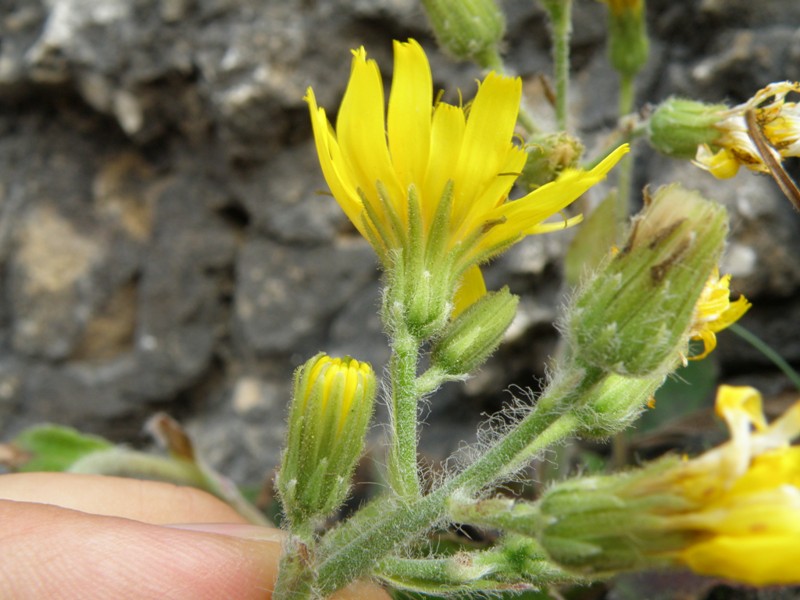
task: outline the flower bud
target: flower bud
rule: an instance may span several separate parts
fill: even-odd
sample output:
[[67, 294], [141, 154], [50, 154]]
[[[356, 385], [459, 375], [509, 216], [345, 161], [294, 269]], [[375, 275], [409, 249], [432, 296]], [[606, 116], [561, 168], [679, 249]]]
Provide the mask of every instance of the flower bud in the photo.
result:
[[644, 0], [604, 0], [609, 7], [609, 55], [610, 61], [615, 70], [627, 76], [634, 76], [647, 62], [649, 51], [649, 44], [646, 28], [644, 5]]
[[662, 385], [664, 377], [660, 375], [639, 378], [622, 376], [609, 372], [600, 383], [591, 390], [591, 398], [581, 409], [580, 414], [583, 425], [580, 431], [581, 435], [594, 438], [607, 438], [629, 427], [639, 416], [658, 388]]
[[423, 269], [416, 273], [414, 278], [407, 278], [408, 284], [405, 289], [404, 305], [406, 309], [406, 322], [409, 329], [417, 339], [424, 340], [429, 339], [434, 336], [444, 328], [452, 308], [455, 285], [451, 276], [451, 270], [446, 267], [438, 271], [438, 277], [434, 275], [433, 270]]
[[691, 159], [695, 157], [699, 146], [711, 144], [720, 136], [720, 131], [715, 125], [724, 118], [727, 107], [723, 105], [710, 105], [696, 101], [677, 98], [669, 98], [659, 105], [649, 119], [647, 133], [650, 144], [657, 150], [669, 156], [677, 158]]
[[673, 185], [659, 189], [641, 214], [635, 218], [626, 245], [579, 290], [567, 314], [567, 330], [576, 355], [588, 364], [623, 375], [638, 377], [662, 374], [673, 368], [680, 357], [686, 353], [696, 305], [701, 292], [721, 253], [727, 231], [727, 214], [720, 205], [703, 199], [698, 193]]
[[293, 399], [290, 408], [286, 447], [277, 481], [277, 487], [287, 516], [294, 526], [312, 525], [328, 516], [344, 502], [350, 487], [351, 476], [363, 449], [364, 439], [373, 410], [375, 395], [375, 376], [369, 364], [350, 358], [332, 358], [320, 352], [295, 371]]
[[509, 288], [505, 287], [496, 292], [489, 292], [473, 304], [448, 325], [434, 346], [431, 358], [433, 366], [452, 376], [466, 375], [479, 366], [496, 350], [502, 340], [504, 334], [515, 316], [519, 298], [509, 292]]
[[505, 17], [494, 0], [422, 0], [437, 39], [441, 47], [458, 59], [472, 60], [483, 67], [495, 66], [498, 42], [502, 39], [505, 31]]
[[578, 139], [564, 132], [559, 132], [551, 134], [543, 134], [534, 137], [527, 142], [525, 147], [528, 157], [521, 176], [521, 181], [531, 190], [536, 189], [556, 179], [561, 172], [569, 168], [576, 168], [584, 150], [583, 146]]

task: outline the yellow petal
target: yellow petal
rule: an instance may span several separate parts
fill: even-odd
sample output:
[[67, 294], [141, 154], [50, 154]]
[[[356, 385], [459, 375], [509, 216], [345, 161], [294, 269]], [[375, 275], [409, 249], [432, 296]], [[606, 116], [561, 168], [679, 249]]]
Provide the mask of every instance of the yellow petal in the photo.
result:
[[740, 296], [737, 300], [729, 304], [729, 307], [714, 321], [709, 324], [709, 328], [716, 332], [723, 330], [739, 320], [750, 308], [751, 304], [744, 296]]
[[343, 158], [353, 174], [358, 188], [372, 198], [375, 194], [375, 183], [379, 181], [386, 187], [398, 213], [403, 217], [407, 214], [404, 205], [405, 192], [399, 184], [391, 163], [386, 139], [385, 126], [383, 85], [377, 63], [373, 60], [367, 60], [365, 50], [361, 48], [354, 53], [350, 78], [342, 101], [337, 119], [336, 129]]
[[484, 279], [480, 270], [476, 265], [467, 270], [455, 295], [453, 313], [451, 318], [455, 318], [475, 302], [487, 293]]
[[405, 191], [412, 184], [419, 186], [424, 179], [430, 151], [433, 83], [430, 68], [424, 51], [416, 41], [410, 40], [405, 43], [394, 41], [394, 71], [388, 110], [388, 136], [390, 153], [393, 166], [402, 187]]
[[365, 237], [362, 217], [363, 207], [356, 191], [355, 187], [345, 171], [346, 167], [341, 159], [340, 152], [336, 138], [327, 119], [324, 109], [317, 106], [313, 90], [309, 87], [306, 97], [309, 108], [316, 147], [323, 175], [335, 198], [346, 215], [361, 234]]
[[777, 534], [747, 537], [733, 536], [716, 536], [705, 542], [695, 544], [683, 552], [681, 558], [684, 563], [696, 573], [726, 578], [755, 585], [800, 584], [800, 544], [796, 533], [790, 533], [785, 535]]
[[729, 492], [731, 496], [750, 494], [761, 491], [773, 489], [789, 485], [800, 489], [800, 447], [793, 446], [762, 453], [754, 459], [750, 467], [744, 475], [738, 479]]
[[719, 385], [715, 405], [716, 413], [725, 420], [732, 432], [738, 428], [738, 423], [745, 422], [749, 428], [750, 423], [754, 424], [758, 430], [764, 430], [767, 426], [766, 419], [763, 412], [763, 403], [761, 393], [756, 389], [749, 386], [741, 386]]
[[724, 148], [715, 153], [708, 146], [704, 144], [698, 147], [694, 163], [698, 166], [706, 170], [719, 179], [725, 179], [733, 177], [737, 174], [739, 167], [739, 163], [733, 154]]
[[549, 225], [541, 226], [543, 221], [564, 208], [579, 197], [591, 187], [604, 179], [613, 166], [629, 151], [629, 145], [623, 144], [611, 153], [590, 171], [569, 169], [564, 171], [556, 180], [540, 187], [522, 198], [505, 203], [487, 214], [487, 220], [505, 219], [504, 223], [493, 228], [484, 239], [483, 245], [490, 248], [506, 239], [512, 239], [517, 236], [533, 234], [553, 229]]
[[425, 224], [430, 224], [436, 211], [436, 207], [447, 182], [453, 179], [458, 159], [459, 152], [462, 145], [466, 126], [466, 122], [463, 110], [457, 107], [444, 103], [438, 103], [435, 109], [432, 121], [430, 152], [427, 171], [422, 193], [423, 201], [423, 216]]
[[468, 202], [457, 203], [454, 207], [454, 218], [457, 223], [468, 219], [468, 214], [481, 214], [491, 208], [491, 204], [479, 204], [473, 200], [480, 197], [487, 186], [493, 183], [505, 160], [514, 133], [521, 97], [521, 80], [517, 78], [508, 78], [491, 72], [482, 83], [470, 107], [462, 146], [454, 179], [459, 196]]

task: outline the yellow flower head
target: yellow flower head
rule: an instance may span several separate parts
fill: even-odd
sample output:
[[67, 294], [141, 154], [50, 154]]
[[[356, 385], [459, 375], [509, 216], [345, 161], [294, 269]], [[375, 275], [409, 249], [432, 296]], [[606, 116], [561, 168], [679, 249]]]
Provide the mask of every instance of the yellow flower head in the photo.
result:
[[763, 413], [761, 394], [751, 387], [720, 386], [717, 398], [717, 411], [729, 428], [731, 440], [693, 459], [669, 457], [646, 466], [618, 474], [580, 478], [554, 485], [540, 501], [539, 540], [554, 560], [579, 572], [609, 574], [623, 571], [682, 566], [688, 567], [697, 573], [755, 585], [800, 584], [800, 462], [800, 447], [789, 444], [800, 435], [800, 400], [773, 423], [767, 423]]
[[800, 489], [800, 448], [788, 443], [800, 434], [800, 401], [769, 426], [761, 410], [761, 395], [751, 387], [720, 386], [717, 399], [717, 410], [726, 421], [731, 433], [731, 441], [695, 459], [684, 462], [672, 475], [692, 509], [682, 515], [669, 518], [670, 528], [696, 532], [697, 538], [679, 553], [679, 560], [700, 574], [719, 576], [756, 585], [800, 583]]
[[756, 93], [750, 100], [723, 113], [721, 120], [714, 125], [721, 133], [712, 145], [703, 144], [698, 147], [694, 163], [719, 178], [726, 178], [734, 176], [741, 165], [755, 172], [770, 173], [769, 168], [749, 134], [745, 114], [751, 110], [755, 112], [755, 120], [769, 146], [768, 150], [776, 162], [780, 163], [783, 158], [800, 156], [800, 108], [796, 102], [786, 102], [786, 96], [792, 92], [800, 93], [800, 82], [785, 81], [770, 84]]
[[466, 107], [434, 101], [432, 77], [427, 57], [417, 41], [394, 42], [394, 74], [386, 112], [381, 74], [375, 61], [368, 58], [363, 47], [354, 51], [350, 79], [333, 129], [310, 88], [306, 95], [322, 172], [337, 202], [356, 228], [372, 245], [386, 270], [391, 269], [401, 253], [404, 260], [415, 251], [430, 260], [432, 254], [449, 257], [456, 281], [462, 280], [461, 296], [464, 307], [486, 292], [478, 266], [528, 235], [564, 228], [579, 221], [579, 217], [544, 223], [547, 218], [559, 212], [606, 175], [628, 149], [622, 145], [591, 171], [567, 170], [555, 181], [511, 202], [508, 195], [526, 161], [526, 152], [512, 142], [521, 98], [521, 80], [490, 73], [480, 84], [474, 100]]
[[718, 389], [717, 412], [726, 421], [731, 435], [730, 441], [695, 458], [676, 462], [664, 461], [666, 468], [654, 465], [619, 494], [630, 502], [637, 498], [673, 498], [653, 512], [659, 514], [661, 535], [675, 534], [675, 550], [662, 549], [665, 559], [683, 564], [700, 574], [718, 576], [755, 585], [800, 583], [800, 572], [796, 567], [800, 558], [800, 448], [788, 443], [800, 434], [800, 401], [791, 407], [780, 419], [768, 425], [763, 414], [761, 395], [752, 387], [723, 386]]
[[704, 350], [698, 355], [690, 357], [693, 361], [702, 359], [716, 348], [716, 333], [730, 326], [741, 318], [752, 305], [743, 295], [731, 303], [730, 296], [730, 274], [720, 278], [719, 271], [716, 267], [708, 280], [697, 302], [690, 334], [691, 340], [702, 341]]

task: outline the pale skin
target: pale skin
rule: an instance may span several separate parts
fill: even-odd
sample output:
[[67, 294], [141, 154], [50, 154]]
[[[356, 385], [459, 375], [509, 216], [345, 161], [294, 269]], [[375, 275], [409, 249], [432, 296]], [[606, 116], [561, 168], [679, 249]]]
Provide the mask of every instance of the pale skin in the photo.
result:
[[[269, 599], [273, 588], [284, 534], [278, 530], [250, 525], [225, 503], [199, 490], [162, 483], [120, 478], [54, 473], [0, 475], [0, 598], [46, 599], [168, 598], [172, 600]], [[389, 600], [388, 594], [374, 584], [359, 582], [333, 596], [339, 600]]]

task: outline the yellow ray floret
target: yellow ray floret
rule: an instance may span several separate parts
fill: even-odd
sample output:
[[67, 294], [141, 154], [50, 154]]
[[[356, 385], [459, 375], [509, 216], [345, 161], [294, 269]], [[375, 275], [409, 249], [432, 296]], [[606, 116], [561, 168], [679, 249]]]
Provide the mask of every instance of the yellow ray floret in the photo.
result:
[[739, 320], [749, 309], [751, 305], [743, 295], [731, 303], [730, 296], [730, 275], [721, 276], [716, 268], [709, 278], [696, 305], [690, 336], [692, 340], [701, 341], [703, 345], [703, 351], [698, 355], [689, 357], [694, 360], [702, 359], [716, 348], [716, 334]]

